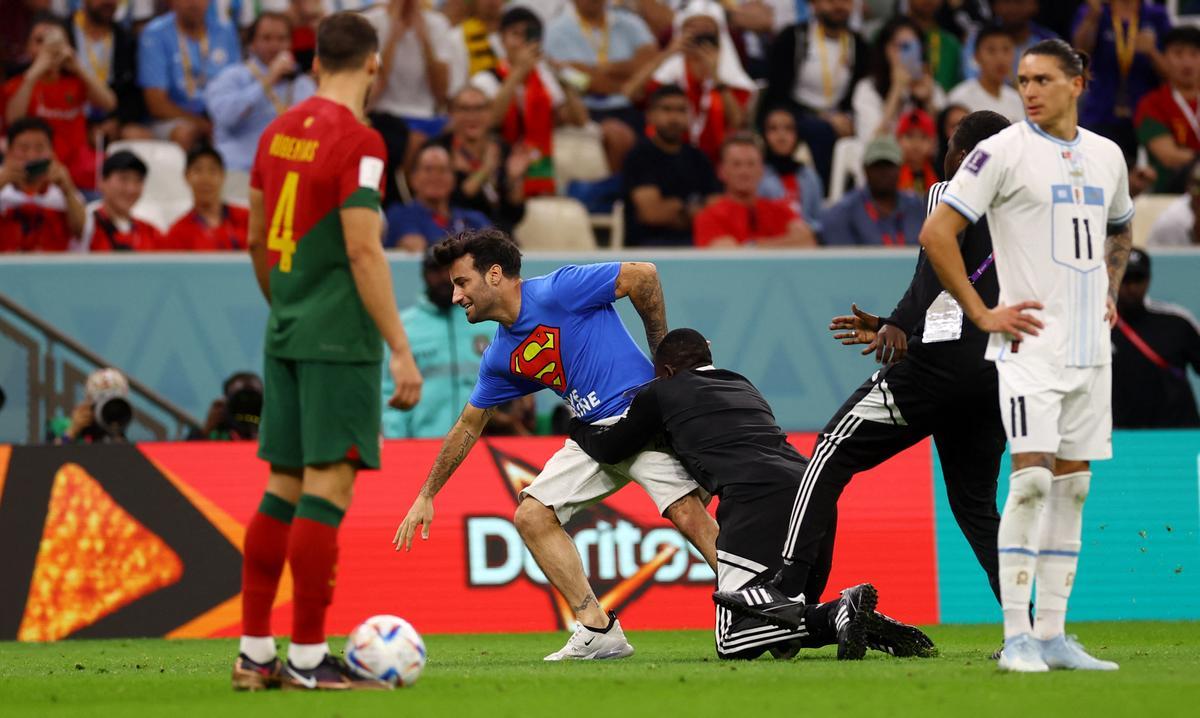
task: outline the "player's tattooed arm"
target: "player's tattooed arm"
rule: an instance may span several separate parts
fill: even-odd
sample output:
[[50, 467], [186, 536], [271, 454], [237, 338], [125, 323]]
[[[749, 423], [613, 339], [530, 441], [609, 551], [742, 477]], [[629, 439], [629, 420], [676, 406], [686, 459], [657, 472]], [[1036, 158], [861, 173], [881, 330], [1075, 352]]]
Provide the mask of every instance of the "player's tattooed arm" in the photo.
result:
[[1118, 293], [1132, 247], [1132, 236], [1131, 223], [1126, 223], [1118, 227], [1109, 226], [1105, 244], [1105, 258], [1109, 281], [1109, 296], [1112, 301], [1116, 301]]
[[623, 262], [616, 281], [615, 294], [617, 298], [628, 296], [642, 320], [644, 325], [648, 344], [651, 354], [655, 352], [659, 344], [667, 332], [665, 301], [657, 270], [654, 264], [645, 262]]
[[468, 404], [446, 437], [431, 469], [428, 477], [421, 490], [421, 495], [430, 498], [437, 494], [464, 460], [480, 436], [484, 428], [495, 412], [495, 408], [479, 409]]

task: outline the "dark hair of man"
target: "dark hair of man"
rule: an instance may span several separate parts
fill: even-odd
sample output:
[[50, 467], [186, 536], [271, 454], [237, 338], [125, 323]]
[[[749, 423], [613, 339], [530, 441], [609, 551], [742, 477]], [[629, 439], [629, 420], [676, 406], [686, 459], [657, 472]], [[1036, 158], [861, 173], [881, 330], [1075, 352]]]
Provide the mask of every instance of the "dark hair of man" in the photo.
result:
[[521, 263], [521, 252], [513, 240], [502, 231], [492, 228], [477, 230], [468, 230], [446, 238], [433, 247], [434, 256], [440, 266], [448, 268], [458, 259], [468, 254], [472, 256], [475, 269], [481, 274], [485, 274], [493, 265], [499, 265], [504, 276], [510, 278], [520, 277]]
[[897, 15], [890, 20], [881, 28], [873, 45], [873, 52], [870, 63], [870, 73], [874, 87], [881, 97], [886, 98], [891, 88], [892, 74], [892, 68], [887, 55], [887, 47], [898, 32], [905, 28], [911, 30], [918, 39], [921, 46], [921, 52], [922, 58], [926, 56], [924, 32], [910, 19], [902, 15]]
[[523, 6], [516, 6], [505, 11], [502, 15], [500, 21], [499, 29], [501, 33], [514, 26], [521, 24], [531, 24], [538, 34], [542, 33], [543, 25], [541, 19], [531, 10]]
[[64, 19], [53, 13], [48, 11], [40, 11], [35, 14], [29, 26], [29, 37], [31, 37], [34, 30], [37, 26], [44, 25], [51, 25], [57, 27], [63, 31], [68, 44], [75, 49], [75, 43], [74, 34], [71, 27]]
[[225, 168], [225, 164], [220, 154], [212, 146], [205, 144], [200, 144], [188, 152], [186, 159], [186, 164], [185, 169], [190, 170], [194, 164], [203, 158], [207, 157], [215, 160], [223, 171]]
[[993, 24], [989, 24], [981, 28], [976, 35], [975, 42], [975, 46], [976, 52], [981, 47], [985, 40], [996, 37], [1003, 37], [1013, 42], [1013, 36], [1009, 31], [1001, 26]]
[[662, 100], [675, 97], [687, 97], [685, 92], [678, 84], [667, 84], [658, 87], [650, 95], [648, 101], [648, 107], [651, 109], [655, 108]]
[[246, 34], [247, 44], [254, 41], [261, 23], [265, 20], [271, 20], [284, 23], [290, 36], [293, 29], [292, 21], [290, 17], [283, 13], [271, 11], [265, 11], [258, 15], [249, 27]]
[[1048, 39], [1039, 42], [1027, 49], [1022, 56], [1035, 55], [1053, 56], [1058, 62], [1060, 68], [1069, 78], [1082, 77], [1086, 88], [1089, 80], [1088, 69], [1090, 59], [1087, 53], [1076, 49], [1061, 39]]
[[712, 363], [712, 355], [707, 341], [703, 335], [691, 328], [680, 328], [671, 331], [663, 338], [655, 353], [655, 363], [661, 366], [669, 366], [678, 371], [690, 369], [699, 366], [707, 365]]
[[970, 152], [979, 143], [1005, 129], [1011, 125], [1009, 119], [996, 112], [988, 110], [981, 110], [969, 114], [961, 120], [952, 138], [952, 142], [958, 150]]
[[756, 150], [761, 159], [764, 155], [764, 149], [762, 140], [756, 135], [748, 132], [736, 132], [726, 137], [721, 144], [719, 154], [719, 159], [724, 161], [726, 149], [733, 146], [741, 146], [750, 147]]
[[1181, 25], [1173, 28], [1164, 35], [1163, 40], [1163, 49], [1165, 50], [1174, 45], [1183, 45], [1195, 48], [1200, 50], [1200, 28], [1192, 25]]
[[9, 125], [7, 133], [7, 140], [10, 147], [17, 137], [27, 132], [43, 132], [52, 143], [53, 139], [53, 131], [50, 125], [43, 118], [32, 116], [27, 116], [19, 119]]
[[363, 66], [368, 57], [377, 52], [379, 45], [378, 37], [374, 28], [364, 16], [355, 12], [344, 11], [332, 14], [324, 18], [317, 27], [316, 56], [323, 70], [332, 73], [357, 70]]

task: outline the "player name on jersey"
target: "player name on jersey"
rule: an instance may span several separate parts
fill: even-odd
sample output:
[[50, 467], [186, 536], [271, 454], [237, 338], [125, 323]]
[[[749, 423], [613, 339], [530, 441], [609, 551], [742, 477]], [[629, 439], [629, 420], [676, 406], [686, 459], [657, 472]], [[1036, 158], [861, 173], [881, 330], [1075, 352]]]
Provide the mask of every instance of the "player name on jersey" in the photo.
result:
[[275, 134], [272, 139], [268, 151], [269, 156], [291, 161], [308, 163], [314, 161], [319, 144], [319, 140], [300, 139], [283, 134]]

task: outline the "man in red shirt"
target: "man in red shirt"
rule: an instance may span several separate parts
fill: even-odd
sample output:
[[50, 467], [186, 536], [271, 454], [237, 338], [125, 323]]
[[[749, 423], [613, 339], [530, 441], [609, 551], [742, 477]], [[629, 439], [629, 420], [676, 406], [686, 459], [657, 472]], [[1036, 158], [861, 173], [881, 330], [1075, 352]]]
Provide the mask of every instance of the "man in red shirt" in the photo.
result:
[[131, 210], [141, 196], [147, 171], [146, 165], [133, 153], [127, 150], [121, 150], [107, 157], [104, 162], [99, 186], [102, 198], [88, 207], [87, 217], [78, 244], [79, 250], [92, 252], [107, 251], [151, 251], [163, 248], [164, 237], [157, 227], [131, 216]]
[[726, 189], [726, 193], [711, 203], [695, 217], [694, 244], [699, 247], [726, 248], [749, 244], [767, 247], [814, 247], [817, 243], [813, 233], [787, 199], [763, 199], [756, 194], [764, 173], [764, 154], [759, 140], [750, 134], [736, 134], [725, 140], [720, 149], [718, 173]]
[[1159, 193], [1177, 193], [1183, 191], [1188, 169], [1200, 151], [1200, 27], [1182, 26], [1171, 30], [1164, 38], [1162, 54], [1166, 73], [1166, 83], [1144, 96], [1138, 104], [1134, 122], [1139, 141], [1148, 151], [1151, 167], [1158, 173], [1152, 191]]
[[53, 150], [53, 131], [42, 118], [28, 117], [13, 122], [8, 129], [8, 153], [0, 169], [0, 252], [66, 251], [70, 238], [82, 231], [85, 213], [84, 205], [65, 166], [56, 159]]
[[28, 42], [28, 52], [35, 59], [24, 74], [10, 78], [3, 88], [6, 120], [11, 123], [24, 116], [42, 117], [51, 126], [55, 135], [55, 155], [67, 166], [75, 183], [84, 188], [94, 188], [96, 156], [88, 138], [86, 111], [88, 103], [98, 110], [109, 112], [116, 108], [116, 95], [108, 86], [82, 67], [68, 41], [66, 32], [59, 20], [49, 14], [35, 18]]
[[185, 178], [193, 193], [194, 207], [169, 229], [166, 239], [167, 248], [175, 250], [216, 251], [238, 251], [247, 249], [248, 209], [224, 203], [222, 197], [225, 174], [224, 164], [219, 152], [203, 144], [188, 153]]

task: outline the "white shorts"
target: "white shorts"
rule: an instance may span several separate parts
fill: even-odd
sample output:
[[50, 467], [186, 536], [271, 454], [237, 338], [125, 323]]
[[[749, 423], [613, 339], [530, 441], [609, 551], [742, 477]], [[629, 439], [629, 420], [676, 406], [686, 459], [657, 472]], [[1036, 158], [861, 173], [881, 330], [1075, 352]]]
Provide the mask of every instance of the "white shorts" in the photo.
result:
[[[585, 453], [575, 441], [568, 439], [562, 448], [549, 459], [540, 474], [520, 494], [520, 498], [530, 497], [554, 510], [560, 523], [564, 525], [579, 511], [611, 495], [631, 481], [642, 487], [649, 494], [661, 516], [676, 501], [699, 488], [673, 454], [649, 448], [617, 465], [601, 465]], [[613, 417], [596, 424], [607, 424], [616, 422], [621, 417]]]
[[1059, 369], [1056, 376], [1048, 376], [1011, 362], [997, 362], [1000, 409], [1012, 454], [1027, 453], [1048, 453], [1065, 460], [1088, 461], [1110, 459], [1112, 454], [1111, 364], [1092, 367], [1067, 367]]

